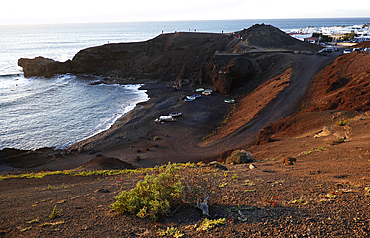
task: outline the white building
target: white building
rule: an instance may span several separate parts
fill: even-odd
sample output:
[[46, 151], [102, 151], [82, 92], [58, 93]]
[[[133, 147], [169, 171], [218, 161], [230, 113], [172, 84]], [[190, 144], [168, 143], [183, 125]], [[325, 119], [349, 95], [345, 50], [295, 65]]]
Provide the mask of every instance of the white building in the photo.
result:
[[355, 40], [360, 42], [361, 41], [370, 41], [370, 30], [369, 26], [359, 25], [354, 25], [352, 26], [344, 26], [322, 27], [309, 27], [301, 29], [296, 33], [290, 33], [290, 35], [298, 39], [302, 40], [302, 38], [306, 38], [310, 37], [310, 34], [315, 33], [322, 34], [331, 37], [335, 40], [341, 39], [342, 38], [346, 35], [351, 34], [349, 33], [353, 32], [359, 37], [355, 37]]
[[360, 42], [366, 41], [370, 41], [370, 35], [362, 35], [364, 36], [354, 37], [354, 40]]

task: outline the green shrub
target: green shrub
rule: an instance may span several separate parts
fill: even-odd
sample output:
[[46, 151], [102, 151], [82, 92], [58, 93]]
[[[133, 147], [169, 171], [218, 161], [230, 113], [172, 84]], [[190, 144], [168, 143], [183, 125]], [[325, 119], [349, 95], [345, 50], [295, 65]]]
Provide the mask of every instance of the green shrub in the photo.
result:
[[345, 120], [337, 122], [337, 125], [340, 126], [344, 126], [348, 123], [346, 122], [348, 121]]
[[162, 215], [170, 211], [171, 204], [180, 198], [183, 190], [183, 187], [180, 180], [180, 176], [176, 172], [177, 169], [174, 165], [168, 164], [165, 171], [156, 177], [153, 175], [147, 175], [143, 181], [139, 181], [134, 189], [130, 191], [124, 191], [119, 194], [119, 196], [115, 197], [117, 201], [112, 206], [112, 208], [117, 211], [122, 213], [127, 212], [134, 214], [142, 218], [148, 216], [153, 219], [157, 219], [158, 215]]
[[227, 219], [223, 218], [212, 220], [205, 218], [205, 219], [202, 223], [200, 227], [197, 228], [197, 231], [206, 231], [212, 229], [217, 226], [223, 225]]
[[240, 164], [253, 162], [253, 157], [250, 153], [245, 151], [246, 150], [234, 150], [228, 158], [227, 158], [225, 163], [228, 164]]
[[39, 222], [39, 218], [38, 217], [34, 219], [26, 222], [28, 224], [38, 223]]
[[50, 216], [49, 214], [49, 218], [52, 219], [54, 219], [60, 216], [61, 211], [62, 213], [62, 209], [59, 211], [57, 211], [56, 206], [57, 205], [55, 205], [51, 214]]
[[370, 187], [366, 187], [364, 188], [365, 192], [365, 196], [367, 197], [370, 197]]
[[198, 168], [194, 168], [190, 166], [181, 166], [169, 163], [167, 166], [159, 169], [160, 172], [156, 178], [154, 175], [147, 175], [144, 180], [137, 183], [136, 187], [129, 191], [123, 191], [116, 197], [116, 201], [111, 208], [121, 213], [129, 212], [142, 218], [148, 216], [152, 219], [157, 219], [162, 215], [169, 214], [172, 208], [181, 203], [192, 204], [196, 204], [200, 199], [204, 199], [211, 196], [213, 200], [220, 194], [218, 186], [221, 177], [212, 169], [208, 167]]
[[307, 200], [302, 197], [299, 199], [297, 199], [290, 202], [292, 204], [303, 204], [304, 205], [308, 203]]
[[336, 145], [342, 143], [344, 143], [345, 138], [341, 137], [334, 139], [333, 140], [328, 142], [328, 144], [332, 145]]
[[23, 229], [20, 229], [19, 232], [24, 232], [28, 230], [32, 229], [32, 226], [30, 226]]
[[157, 234], [160, 236], [173, 236], [174, 238], [178, 238], [184, 236], [184, 234], [183, 234], [176, 228], [172, 226], [170, 227], [172, 228], [167, 227], [167, 230], [161, 230], [160, 228]]

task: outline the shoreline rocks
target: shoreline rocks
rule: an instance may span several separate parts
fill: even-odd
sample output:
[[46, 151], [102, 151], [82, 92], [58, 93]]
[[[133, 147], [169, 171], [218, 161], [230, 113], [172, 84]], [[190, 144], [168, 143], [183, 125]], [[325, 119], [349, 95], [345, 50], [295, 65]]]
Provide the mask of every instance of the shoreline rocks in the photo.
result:
[[56, 150], [52, 148], [44, 147], [46, 148], [42, 148], [34, 150], [24, 150], [9, 148], [5, 148], [0, 151], [0, 165], [2, 164], [10, 166], [14, 168], [34, 168], [39, 166], [50, 162], [58, 158], [63, 156], [64, 150]]
[[18, 61], [18, 65], [23, 68], [24, 76], [26, 77], [39, 76], [50, 77], [56, 74], [64, 74], [70, 72], [71, 70], [72, 61], [70, 60], [65, 61], [67, 62], [61, 62], [55, 61], [51, 59], [42, 57], [43, 56], [40, 56], [33, 59], [20, 58]]

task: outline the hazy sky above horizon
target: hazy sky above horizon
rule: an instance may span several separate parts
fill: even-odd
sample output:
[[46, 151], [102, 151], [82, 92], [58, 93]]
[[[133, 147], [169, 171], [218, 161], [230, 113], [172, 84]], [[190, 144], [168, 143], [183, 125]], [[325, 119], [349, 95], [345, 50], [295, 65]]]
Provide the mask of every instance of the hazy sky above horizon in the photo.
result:
[[338, 0], [333, 2], [334, 4], [320, 0], [300, 1], [294, 0], [189, 0], [185, 1], [155, 0], [136, 0], [128, 2], [120, 0], [107, 0], [103, 1], [89, 0], [67, 0], [61, 1], [39, 0], [19, 0], [15, 1], [7, 1], [1, 4], [0, 24], [20, 24], [75, 23], [98, 22], [161, 21], [194, 20], [262, 19], [312, 18], [333, 18], [356, 17], [370, 17], [370, 5], [367, 0], [356, 0], [355, 4], [351, 4], [346, 0]]

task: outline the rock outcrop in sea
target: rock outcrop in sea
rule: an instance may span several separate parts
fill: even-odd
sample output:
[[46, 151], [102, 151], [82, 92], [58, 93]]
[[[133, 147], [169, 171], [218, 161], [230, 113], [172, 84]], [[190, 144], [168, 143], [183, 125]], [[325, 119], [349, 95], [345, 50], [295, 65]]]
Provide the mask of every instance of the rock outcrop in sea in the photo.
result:
[[41, 56], [40, 56], [33, 59], [30, 59], [22, 58], [18, 60], [18, 65], [22, 67], [23, 68], [24, 76], [26, 77], [39, 76], [50, 77], [56, 74], [62, 74], [66, 73], [71, 72], [72, 66], [71, 68], [72, 63], [70, 59], [65, 62], [60, 62], [52, 60], [54, 59], [45, 58]]

